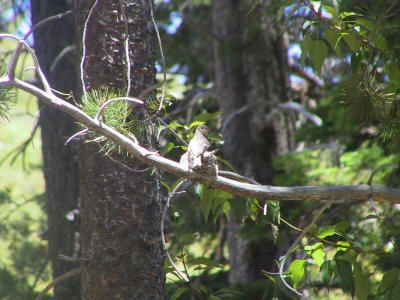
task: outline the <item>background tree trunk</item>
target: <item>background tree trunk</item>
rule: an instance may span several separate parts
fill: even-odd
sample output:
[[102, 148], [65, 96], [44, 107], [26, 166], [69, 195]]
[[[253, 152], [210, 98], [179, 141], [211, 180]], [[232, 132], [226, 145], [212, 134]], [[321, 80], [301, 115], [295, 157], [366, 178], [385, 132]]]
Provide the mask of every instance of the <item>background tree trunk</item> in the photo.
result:
[[[283, 116], [279, 116], [270, 124], [266, 124], [265, 118], [268, 113], [281, 102], [285, 102], [290, 99], [286, 47], [281, 33], [276, 28], [265, 16], [265, 7], [258, 5], [252, 13], [248, 14], [254, 1], [216, 0], [213, 4], [213, 32], [216, 36], [214, 44], [215, 80], [217, 96], [222, 114], [225, 143], [223, 149], [225, 158], [242, 174], [249, 177], [254, 177], [263, 184], [272, 183], [273, 173], [272, 158], [274, 154], [287, 152], [290, 147], [291, 137], [289, 124]], [[228, 236], [230, 268], [229, 280], [231, 285], [239, 281], [249, 281], [260, 278], [262, 269], [270, 269], [275, 258], [276, 248], [271, 240], [256, 241], [238, 237], [237, 233], [239, 228], [232, 217], [228, 224]]]
[[[164, 294], [163, 252], [161, 242], [149, 243], [150, 240], [160, 237], [160, 218], [159, 175], [150, 168], [145, 172], [134, 173], [115, 163], [99, 152], [99, 147], [93, 143], [83, 145], [79, 154], [79, 172], [81, 192], [82, 244], [82, 255], [90, 260], [83, 266], [83, 298], [92, 300], [97, 299], [162, 299]], [[118, 88], [124, 90], [126, 85], [124, 39], [125, 25], [128, 25], [130, 44], [130, 58], [132, 69], [132, 94], [137, 95], [142, 91], [155, 83], [155, 41], [154, 29], [150, 16], [150, 1], [145, 1], [98, 1], [88, 22], [86, 42], [86, 54], [84, 68], [86, 89], [98, 89], [105, 86]], [[76, 2], [77, 43], [82, 54], [82, 38], [83, 27], [94, 1], [82, 0]], [[133, 169], [144, 169], [148, 167], [123, 154], [113, 156]], [[144, 145], [150, 148], [155, 148], [153, 132], [149, 130], [144, 135]], [[122, 11], [123, 9], [129, 22], [125, 23]]]
[[[77, 208], [79, 195], [77, 169], [76, 150], [72, 144], [65, 146], [65, 140], [75, 132], [74, 121], [67, 115], [57, 109], [42, 105], [39, 100], [43, 161], [43, 165], [46, 188], [46, 209], [48, 220], [48, 236], [49, 252], [54, 278], [69, 271], [75, 267], [73, 263], [60, 260], [58, 255], [63, 254], [69, 256], [79, 256], [79, 224], [75, 221], [67, 219], [67, 214]], [[72, 14], [60, 20], [51, 22], [41, 27], [34, 32], [35, 50], [41, 66], [53, 88], [64, 93], [69, 93], [74, 90], [77, 78], [74, 66], [75, 58], [75, 51], [68, 52], [55, 66], [54, 70], [50, 72], [50, 66], [63, 49], [74, 44], [74, 24]], [[36, 24], [41, 20], [71, 9], [70, 1], [65, 0], [59, 1], [45, 1], [31, 0], [32, 24]], [[54, 289], [54, 299], [61, 300], [67, 300], [80, 299], [80, 278], [76, 276], [57, 284]]]

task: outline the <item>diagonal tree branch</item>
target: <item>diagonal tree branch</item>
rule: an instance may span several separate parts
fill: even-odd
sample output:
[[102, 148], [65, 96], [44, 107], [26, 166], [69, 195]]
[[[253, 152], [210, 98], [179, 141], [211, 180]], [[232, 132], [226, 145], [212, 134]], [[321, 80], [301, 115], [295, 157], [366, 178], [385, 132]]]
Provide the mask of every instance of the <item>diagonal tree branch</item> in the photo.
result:
[[[344, 186], [307, 186], [285, 187], [267, 186], [245, 183], [227, 178], [222, 176], [213, 176], [197, 173], [191, 170], [187, 170], [183, 165], [152, 152], [141, 146], [111, 127], [89, 116], [77, 107], [63, 100], [52, 93], [50, 87], [45, 85], [45, 91], [39, 88], [12, 76], [7, 72], [4, 77], [0, 78], [0, 85], [9, 85], [23, 90], [37, 97], [46, 104], [57, 108], [65, 112], [71, 116], [89, 129], [96, 131], [117, 144], [128, 152], [136, 159], [145, 163], [194, 182], [204, 183], [215, 188], [223, 190], [233, 194], [247, 198], [253, 198], [273, 200], [341, 200], [354, 201], [363, 200], [368, 201], [372, 195], [374, 201], [379, 201], [395, 203], [400, 203], [400, 189], [383, 187], [370, 185]], [[42, 81], [48, 83], [42, 72], [32, 49], [28, 49], [34, 58], [36, 65], [37, 72], [41, 75]], [[9, 35], [1, 35], [0, 37], [11, 37]], [[25, 43], [23, 43], [25, 47], [31, 48]]]

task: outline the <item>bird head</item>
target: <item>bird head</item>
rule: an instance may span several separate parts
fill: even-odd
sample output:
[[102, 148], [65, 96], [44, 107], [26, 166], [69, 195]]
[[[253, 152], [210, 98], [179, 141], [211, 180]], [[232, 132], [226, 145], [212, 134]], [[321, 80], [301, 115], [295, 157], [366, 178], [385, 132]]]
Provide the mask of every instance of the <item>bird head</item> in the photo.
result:
[[201, 125], [198, 125], [196, 129], [196, 133], [199, 133], [205, 136], [207, 135], [210, 130], [210, 128], [203, 124], [199, 124]]

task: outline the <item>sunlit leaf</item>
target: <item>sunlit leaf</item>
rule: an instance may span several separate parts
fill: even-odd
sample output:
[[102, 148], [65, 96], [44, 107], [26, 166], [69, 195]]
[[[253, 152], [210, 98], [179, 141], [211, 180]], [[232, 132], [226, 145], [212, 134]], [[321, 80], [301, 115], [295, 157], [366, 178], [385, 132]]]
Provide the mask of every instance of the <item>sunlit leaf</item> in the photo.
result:
[[198, 115], [194, 117], [194, 122], [204, 122], [204, 123], [211, 119], [215, 119], [219, 117], [221, 114], [220, 112], [217, 112], [213, 113], [205, 113]]
[[194, 259], [190, 262], [194, 265], [204, 265], [208, 268], [221, 268], [224, 266], [208, 258], [204, 257], [199, 257]]
[[327, 226], [325, 227], [324, 227], [320, 229], [318, 234], [317, 235], [318, 238], [323, 238], [334, 235], [335, 233], [335, 227], [331, 226]]
[[306, 262], [305, 260], [294, 260], [290, 265], [289, 270], [291, 274], [291, 278], [293, 283], [295, 289], [303, 278], [305, 273], [304, 267]]

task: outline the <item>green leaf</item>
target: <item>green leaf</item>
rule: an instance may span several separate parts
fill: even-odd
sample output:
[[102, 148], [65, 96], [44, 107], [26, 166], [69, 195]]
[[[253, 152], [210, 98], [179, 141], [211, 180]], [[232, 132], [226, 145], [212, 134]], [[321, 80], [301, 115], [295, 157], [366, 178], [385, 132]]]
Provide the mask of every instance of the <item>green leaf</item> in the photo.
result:
[[316, 40], [311, 42], [310, 53], [310, 58], [315, 68], [319, 75], [320, 77], [323, 64], [324, 61], [328, 51], [328, 48], [324, 41], [320, 40]]
[[175, 290], [175, 291], [171, 297], [170, 299], [173, 300], [177, 299], [184, 293], [190, 289], [189, 287], [182, 287], [184, 288], [179, 288]]
[[400, 299], [400, 282], [398, 282], [393, 289], [391, 295], [391, 300], [396, 300]]
[[268, 216], [269, 215], [270, 215], [272, 219], [272, 221], [278, 224], [280, 224], [280, 203], [279, 201], [269, 200], [267, 203]]
[[339, 32], [329, 27], [325, 31], [325, 37], [328, 42], [339, 58], [341, 57], [341, 51], [340, 42], [341, 36]]
[[200, 203], [200, 208], [202, 212], [204, 219], [205, 223], [207, 223], [209, 214], [211, 210], [214, 199], [215, 198], [216, 190], [212, 188], [205, 187], [203, 193]]
[[347, 251], [349, 249], [350, 243], [345, 241], [339, 241], [335, 244], [337, 245], [337, 251]]
[[332, 265], [335, 275], [339, 285], [344, 291], [348, 291], [352, 290], [353, 284], [352, 264], [350, 262], [340, 259], [336, 258], [331, 262], [335, 262]]
[[285, 23], [291, 18], [296, 11], [300, 9], [300, 6], [296, 6], [298, 5], [294, 6], [290, 12], [288, 14], [286, 20], [285, 18]]
[[285, 13], [286, 5], [282, 5], [281, 8], [280, 6], [277, 12], [277, 21], [279, 22], [284, 14]]
[[375, 29], [376, 23], [375, 23], [370, 20], [366, 18], [358, 18], [354, 21], [358, 24], [359, 24], [369, 30], [372, 31]]
[[312, 256], [312, 257], [319, 267], [321, 267], [325, 259], [325, 256], [324, 247], [322, 243], [316, 243], [313, 245], [309, 245], [305, 246], [305, 250], [307, 253], [308, 254]]
[[168, 127], [175, 130], [175, 129], [184, 127], [186, 127], [178, 123], [171, 123], [166, 126]]
[[221, 298], [211, 294], [208, 296], [210, 300], [221, 300]]
[[313, 246], [319, 245], [318, 246], [318, 247], [313, 250], [311, 255], [313, 259], [317, 264], [320, 268], [321, 267], [325, 260], [325, 253], [324, 248], [322, 243], [318, 243]]
[[361, 266], [359, 263], [355, 263], [354, 266], [354, 286], [355, 292], [354, 290], [355, 298], [358, 300], [367, 300], [371, 288], [371, 284], [368, 276], [362, 272]]
[[351, 69], [353, 74], [358, 73], [361, 68], [361, 55], [357, 55], [357, 53], [353, 53], [351, 56]]
[[333, 272], [331, 265], [331, 261], [324, 261], [320, 268], [320, 271], [323, 283], [327, 286], [329, 286], [330, 280], [332, 276]]
[[321, 6], [331, 15], [335, 22], [336, 21], [338, 20], [338, 14], [335, 8], [329, 5], [325, 5], [327, 4]]
[[344, 233], [349, 229], [350, 225], [349, 221], [345, 220], [347, 221], [342, 221], [336, 224], [335, 227], [335, 231], [339, 233]]
[[306, 57], [310, 50], [311, 44], [311, 36], [312, 35], [308, 34], [306, 35], [305, 35], [301, 44], [301, 51], [302, 49], [301, 57], [300, 59], [302, 68], [304, 68], [305, 61]]
[[199, 258], [195, 258], [191, 263], [194, 265], [204, 265], [208, 268], [220, 268], [224, 267], [220, 264], [208, 258], [204, 257], [197, 257]]
[[[215, 196], [214, 200], [212, 204], [212, 210], [214, 218], [214, 224], [215, 224], [219, 217], [223, 209], [224, 203], [227, 202], [227, 197], [222, 197], [217, 194], [219, 194], [218, 191]], [[229, 195], [228, 192], [227, 194]]]
[[385, 65], [385, 71], [390, 80], [398, 87], [400, 87], [400, 69], [396, 62], [391, 62]]
[[192, 128], [202, 124], [206, 124], [205, 123], [204, 121], [194, 121], [189, 125], [189, 129], [193, 129]]
[[346, 32], [343, 36], [343, 38], [351, 50], [353, 52], [357, 52], [359, 51], [362, 44], [361, 41], [352, 35], [347, 33]]
[[225, 201], [223, 207], [223, 211], [228, 221], [229, 219], [230, 221], [230, 212], [231, 206], [229, 202], [230, 201]]
[[203, 192], [205, 187], [203, 184], [197, 184], [195, 190], [196, 194], [198, 195], [201, 200], [203, 196]]
[[194, 122], [204, 122], [204, 123], [211, 119], [215, 119], [219, 117], [221, 114], [220, 112], [217, 112], [213, 113], [206, 113], [200, 114], [194, 117]]
[[345, 12], [347, 11], [340, 13], [340, 17], [344, 19], [345, 18], [351, 16], [353, 16], [358, 15], [354, 12]]
[[229, 198], [228, 201], [232, 208], [234, 213], [236, 223], [237, 222], [241, 224], [244, 213], [246, 210], [246, 203], [243, 199], [239, 199], [235, 197], [231, 197], [233, 198]]
[[324, 227], [320, 229], [318, 234], [317, 235], [318, 238], [323, 238], [334, 235], [335, 233], [335, 227], [331, 226], [327, 226], [325, 227]]
[[188, 234], [183, 234], [180, 238], [183, 242], [183, 243], [187, 244], [191, 244], [192, 243], [197, 239], [198, 235], [195, 233], [186, 233]]
[[383, 50], [386, 51], [388, 50], [387, 42], [385, 37], [381, 34], [378, 34], [375, 39], [375, 44], [377, 47], [378, 48]]
[[388, 289], [392, 288], [395, 284], [399, 282], [399, 279], [400, 271], [398, 268], [394, 267], [393, 268], [386, 272], [384, 274], [380, 284], [378, 288], [378, 294], [380, 294], [387, 290]]
[[173, 149], [175, 145], [173, 144], [175, 143], [169, 142], [166, 147], [164, 147], [161, 153], [163, 154], [161, 155], [165, 155], [166, 154]]
[[304, 267], [306, 262], [305, 260], [294, 260], [290, 265], [289, 270], [291, 274], [291, 278], [293, 283], [295, 289], [303, 278], [305, 273]]

